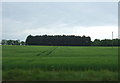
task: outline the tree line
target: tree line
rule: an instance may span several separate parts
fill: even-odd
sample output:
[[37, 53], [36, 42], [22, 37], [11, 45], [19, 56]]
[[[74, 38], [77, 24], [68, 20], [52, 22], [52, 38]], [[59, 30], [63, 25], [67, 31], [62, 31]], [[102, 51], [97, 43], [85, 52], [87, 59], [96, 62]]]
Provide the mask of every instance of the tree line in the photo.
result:
[[102, 40], [96, 39], [90, 44], [93, 46], [120, 46], [120, 39], [111, 39], [113, 40], [109, 39], [104, 39]]
[[25, 45], [25, 42], [24, 41], [16, 40], [5, 40], [5, 39], [1, 41], [1, 45]]
[[89, 37], [87, 37], [83, 35], [83, 36], [67, 35], [43, 35], [35, 36], [29, 35], [26, 39], [26, 41], [14, 40], [3, 40], [1, 41], [1, 45], [41, 45], [56, 46], [120, 46], [120, 39], [116, 39], [110, 40], [112, 39], [107, 39], [99, 40], [101, 39], [96, 39], [93, 41], [91, 41], [91, 37], [87, 36]]

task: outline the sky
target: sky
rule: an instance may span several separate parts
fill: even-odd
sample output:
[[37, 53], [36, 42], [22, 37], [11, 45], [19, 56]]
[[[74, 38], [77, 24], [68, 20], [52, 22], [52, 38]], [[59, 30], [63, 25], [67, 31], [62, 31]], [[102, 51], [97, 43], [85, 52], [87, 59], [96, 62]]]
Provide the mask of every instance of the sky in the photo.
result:
[[72, 35], [83, 36], [83, 35], [92, 37], [91, 38], [93, 42], [94, 39], [111, 39], [112, 37], [112, 32], [114, 32], [114, 38], [118, 38], [118, 3], [116, 2], [3, 2], [2, 5], [2, 39], [14, 39], [25, 40], [28, 35], [46, 35], [44, 34], [51, 35]]

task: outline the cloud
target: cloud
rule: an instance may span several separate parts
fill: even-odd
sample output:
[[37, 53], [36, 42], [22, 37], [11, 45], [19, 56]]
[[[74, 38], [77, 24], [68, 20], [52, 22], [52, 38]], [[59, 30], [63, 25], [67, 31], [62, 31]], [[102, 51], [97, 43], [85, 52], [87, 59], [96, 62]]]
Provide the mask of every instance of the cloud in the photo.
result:
[[96, 3], [98, 2], [90, 3], [84, 3], [80, 2], [82, 3], [3, 3], [3, 17], [4, 17], [21, 21], [26, 22], [26, 21], [30, 21], [34, 20], [36, 23], [37, 24], [39, 23], [40, 26], [42, 26], [53, 23], [57, 21], [61, 21], [61, 22], [69, 24], [71, 26], [77, 25], [84, 26], [95, 26], [112, 25], [117, 25], [117, 18], [118, 14], [117, 5], [119, 4], [115, 3]]
[[62, 34], [69, 35], [77, 35], [81, 36], [86, 35], [84, 36], [89, 36], [93, 39], [91, 40], [98, 39], [111, 39], [111, 33], [114, 32], [114, 38], [118, 38], [118, 27], [116, 26], [81, 26], [77, 25], [71, 26], [69, 24], [60, 22], [61, 21], [58, 21], [54, 23], [48, 25], [40, 26], [39, 24], [35, 25], [33, 21], [32, 22], [28, 21], [30, 22], [24, 22], [18, 21], [11, 19], [4, 19], [3, 22], [3, 39], [16, 39], [25, 40], [27, 36], [31, 34], [32, 35], [45, 35], [43, 34], [52, 35], [64, 35]]
[[5, 18], [2, 20], [2, 26], [3, 24], [2, 28], [3, 26], [2, 31], [2, 39], [18, 39], [23, 40], [26, 38], [24, 36], [28, 35], [23, 33], [24, 31], [25, 30], [31, 28], [32, 28], [33, 25], [32, 22], [23, 22], [11, 19]]
[[95, 3], [97, 2], [91, 3], [50, 3], [46, 2], [48, 3], [3, 3], [3, 39], [16, 39], [25, 40], [26, 37], [31, 34], [32, 35], [42, 35], [46, 34], [51, 35], [64, 35], [62, 34], [69, 35], [78, 35], [82, 36], [83, 35], [90, 36], [92, 39], [93, 40], [97, 38], [100, 39], [111, 38], [111, 34], [112, 30], [114, 32], [114, 36], [116, 39], [118, 34], [117, 31], [117, 18], [118, 14], [117, 9], [117, 3]]

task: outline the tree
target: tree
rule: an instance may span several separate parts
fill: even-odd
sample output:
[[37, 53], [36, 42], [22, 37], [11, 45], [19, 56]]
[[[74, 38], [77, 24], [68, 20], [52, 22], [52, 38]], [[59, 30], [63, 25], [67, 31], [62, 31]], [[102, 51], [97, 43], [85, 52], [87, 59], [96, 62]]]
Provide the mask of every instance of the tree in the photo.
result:
[[7, 45], [7, 41], [6, 40], [2, 40], [1, 43], [3, 45]]
[[50, 35], [44, 35], [40, 36], [36, 35], [38, 36], [33, 36], [29, 35], [26, 39], [26, 45], [46, 45], [61, 46], [90, 46], [91, 44], [91, 38], [89, 37], [82, 36], [84, 37], [79, 36], [75, 36], [71, 35], [73, 36], [69, 35], [58, 35], [50, 36], [52, 35], [48, 36]]
[[23, 41], [20, 42], [21, 45], [25, 45], [25, 42]]
[[3, 45], [20, 45], [20, 40], [2, 40], [1, 43]]
[[101, 45], [101, 41], [99, 39], [95, 39], [92, 44], [94, 46], [100, 46]]

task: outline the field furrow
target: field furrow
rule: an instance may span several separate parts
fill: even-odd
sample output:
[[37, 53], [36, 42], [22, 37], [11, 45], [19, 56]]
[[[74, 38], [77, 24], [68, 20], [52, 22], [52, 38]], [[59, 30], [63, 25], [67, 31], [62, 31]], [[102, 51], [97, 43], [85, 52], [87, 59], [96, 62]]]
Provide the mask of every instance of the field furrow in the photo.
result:
[[[2, 56], [3, 56], [2, 61], [3, 76], [3, 80], [17, 80], [19, 79], [21, 81], [30, 80], [35, 81], [48, 80], [68, 80], [66, 81], [75, 80], [86, 80], [90, 81], [91, 80], [95, 80], [99, 81], [102, 80], [110, 80], [114, 81], [117, 80], [118, 68], [118, 47], [92, 47], [68, 46], [3, 46], [2, 53], [3, 53]], [[24, 80], [24, 76], [28, 76], [28, 78]], [[56, 77], [56, 78], [54, 77], [55, 75]]]

